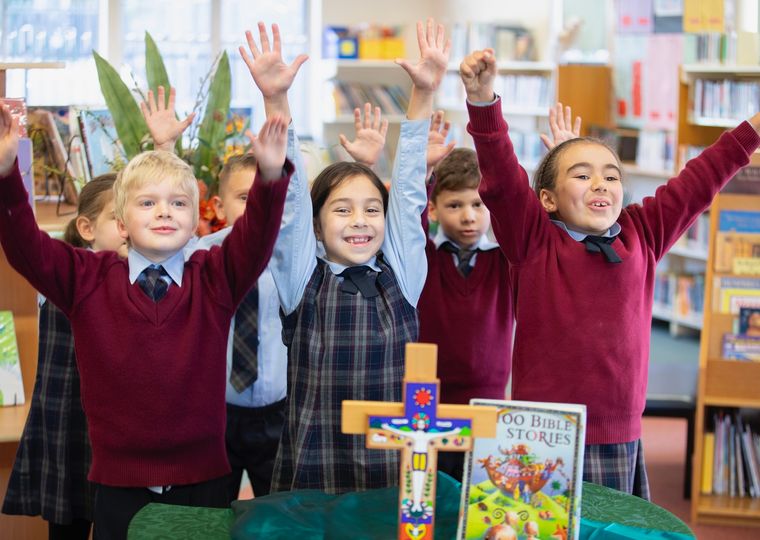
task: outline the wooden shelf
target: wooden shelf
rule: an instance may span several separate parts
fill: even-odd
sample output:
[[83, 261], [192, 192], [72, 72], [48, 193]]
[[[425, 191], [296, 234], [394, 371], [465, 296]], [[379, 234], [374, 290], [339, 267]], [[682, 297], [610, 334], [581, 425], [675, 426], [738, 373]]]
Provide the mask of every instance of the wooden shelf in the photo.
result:
[[[496, 67], [498, 72], [505, 72], [529, 74], [533, 74], [550, 73], [557, 69], [557, 64], [552, 62], [530, 61], [498, 61]], [[461, 61], [459, 62], [450, 62], [446, 70], [458, 72]]]
[[699, 494], [694, 505], [697, 511], [705, 523], [715, 523], [735, 525], [747, 525], [760, 526], [760, 499], [745, 497], [733, 497], [722, 495], [709, 495]]
[[[731, 274], [715, 273], [714, 260], [721, 211], [754, 210], [760, 209], [760, 196], [728, 194], [719, 194], [713, 203], [710, 213], [710, 248], [706, 266], [705, 289], [705, 318], [700, 347], [700, 359], [694, 439], [694, 449], [692, 479], [692, 521], [701, 524], [715, 524], [729, 526], [760, 526], [760, 499], [701, 493], [704, 446], [704, 435], [709, 429], [711, 408], [745, 408], [760, 409], [760, 363], [745, 361], [728, 360], [721, 358], [723, 335], [733, 332], [734, 315], [719, 312], [714, 304], [715, 296], [713, 289], [716, 277], [738, 277]], [[682, 102], [680, 108], [684, 108], [686, 104]], [[726, 531], [727, 538], [732, 535]]]
[[30, 407], [30, 400], [31, 396], [27, 396], [26, 402], [24, 405], [4, 407], [0, 407], [0, 443], [15, 442], [19, 441], [23, 430]]

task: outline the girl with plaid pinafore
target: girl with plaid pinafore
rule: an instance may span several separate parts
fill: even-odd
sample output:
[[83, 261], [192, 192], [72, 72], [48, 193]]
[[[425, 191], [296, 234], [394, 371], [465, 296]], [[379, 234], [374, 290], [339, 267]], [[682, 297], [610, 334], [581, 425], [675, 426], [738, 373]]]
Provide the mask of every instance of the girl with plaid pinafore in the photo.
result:
[[[399, 462], [396, 451], [365, 449], [365, 437], [341, 433], [341, 405], [344, 400], [376, 400], [401, 401], [404, 345], [418, 338], [416, 306], [427, 276], [426, 239], [420, 220], [427, 201], [425, 183], [428, 134], [434, 94], [446, 72], [450, 45], [444, 38], [444, 27], [428, 20], [426, 30], [419, 21], [416, 28], [421, 59], [414, 65], [405, 60], [397, 61], [414, 82], [405, 119], [402, 123], [389, 193], [375, 173], [364, 164], [343, 162], [328, 166], [313, 182], [310, 199], [304, 169], [293, 128], [289, 127], [287, 152], [296, 169], [289, 184], [281, 226], [270, 265], [280, 299], [283, 321], [283, 340], [288, 348], [288, 393], [287, 418], [273, 472], [272, 491], [315, 489], [337, 493], [398, 485]], [[364, 123], [359, 109], [355, 109], [356, 142], [349, 142], [341, 135], [341, 143], [358, 162], [361, 156], [380, 155], [388, 122], [381, 124], [379, 107], [370, 121], [370, 104], [365, 105]]]
[[[294, 132], [289, 129], [288, 156], [296, 165], [296, 172], [291, 179], [281, 229], [270, 264], [281, 301], [283, 313], [283, 339], [288, 348], [288, 395], [287, 418], [274, 470], [272, 490], [315, 489], [336, 493], [397, 485], [399, 469], [398, 452], [366, 449], [364, 436], [341, 434], [341, 405], [344, 400], [401, 401], [405, 343], [418, 339], [416, 305], [426, 278], [425, 238], [420, 221], [425, 202], [425, 153], [429, 123], [428, 119], [403, 122], [390, 194], [369, 167], [355, 163], [337, 163], [326, 168], [314, 182], [310, 199]], [[317, 257], [317, 239], [324, 245], [324, 255]]]
[[[87, 479], [91, 461], [91, 452], [85, 416], [82, 407], [73, 338], [69, 321], [61, 311], [48, 301], [40, 306], [38, 368], [29, 412], [10, 477], [2, 510], [5, 514], [39, 516], [49, 522], [49, 538], [88, 538], [91, 526], [95, 487]], [[85, 186], [80, 193], [77, 216], [67, 226], [64, 239], [72, 245], [99, 250], [116, 250], [126, 246], [119, 235], [113, 215], [113, 185], [116, 174], [107, 174], [94, 179]]]

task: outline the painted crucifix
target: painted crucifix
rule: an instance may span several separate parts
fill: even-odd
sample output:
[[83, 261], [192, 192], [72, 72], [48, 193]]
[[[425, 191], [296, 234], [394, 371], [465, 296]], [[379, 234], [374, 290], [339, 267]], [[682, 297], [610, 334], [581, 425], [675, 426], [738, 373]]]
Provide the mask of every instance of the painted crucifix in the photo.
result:
[[461, 405], [439, 405], [439, 381], [436, 377], [437, 345], [412, 343], [406, 345], [406, 367], [403, 392], [404, 403], [344, 401], [342, 407], [342, 429], [344, 433], [367, 434], [367, 448], [402, 450], [399, 495], [399, 540], [433, 540], [437, 461], [437, 451], [468, 451], [472, 448], [473, 437], [494, 437], [496, 433], [497, 409], [492, 407]]

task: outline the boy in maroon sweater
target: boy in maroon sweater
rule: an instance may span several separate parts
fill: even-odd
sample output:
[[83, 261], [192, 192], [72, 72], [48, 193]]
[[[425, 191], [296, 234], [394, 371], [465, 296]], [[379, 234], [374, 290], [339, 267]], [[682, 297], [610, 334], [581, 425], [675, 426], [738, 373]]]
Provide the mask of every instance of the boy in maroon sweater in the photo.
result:
[[98, 485], [94, 512], [95, 538], [125, 538], [129, 521], [138, 510], [150, 502], [219, 507], [227, 506], [225, 475], [230, 471], [225, 450], [225, 357], [230, 321], [236, 307], [268, 262], [277, 235], [292, 166], [285, 158], [287, 125], [279, 117], [267, 121], [254, 145], [259, 164], [258, 179], [253, 185], [244, 213], [221, 246], [197, 252], [185, 263], [182, 249], [194, 233], [198, 222], [198, 185], [189, 166], [170, 152], [156, 151], [136, 155], [121, 173], [114, 188], [117, 220], [121, 234], [131, 242], [127, 261], [112, 252], [91, 252], [54, 240], [38, 228], [17, 167], [18, 126], [5, 105], [0, 110], [0, 242], [10, 264], [69, 318], [73, 330], [82, 397], [92, 446], [92, 464], [88, 478]]
[[728, 133], [686, 165], [682, 172], [641, 203], [622, 207], [623, 194], [621, 168], [616, 153], [598, 140], [583, 138], [569, 140], [551, 150], [540, 164], [531, 191], [525, 171], [517, 161], [501, 111], [501, 100], [494, 94], [495, 60], [491, 49], [471, 53], [459, 67], [466, 90], [470, 120], [467, 131], [473, 136], [483, 177], [479, 191], [492, 216], [494, 233], [510, 264], [514, 290], [516, 325], [512, 373], [512, 394], [515, 399], [586, 404], [588, 417], [583, 479], [649, 498], [641, 443], [641, 417], [645, 403], [655, 268], [659, 261], [734, 174], [746, 164], [759, 143], [760, 113]]

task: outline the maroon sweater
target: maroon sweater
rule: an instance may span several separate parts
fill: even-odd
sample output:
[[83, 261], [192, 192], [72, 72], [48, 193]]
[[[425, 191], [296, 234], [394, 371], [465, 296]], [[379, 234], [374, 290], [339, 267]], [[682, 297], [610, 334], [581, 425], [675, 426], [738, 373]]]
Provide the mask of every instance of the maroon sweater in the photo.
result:
[[[428, 238], [426, 248], [428, 272], [424, 288], [418, 304], [421, 342], [438, 344], [438, 377], [440, 381], [442, 403], [468, 403], [471, 398], [504, 399], [511, 366], [511, 353], [513, 326], [512, 295], [507, 261], [499, 248], [477, 252], [474, 267], [466, 279], [458, 272], [451, 252], [436, 248], [434, 241]], [[427, 212], [423, 216], [423, 225], [427, 231]]]
[[181, 286], [172, 285], [163, 299], [156, 304], [144, 294], [137, 282], [130, 285], [128, 263], [112, 252], [97, 253], [72, 247], [39, 231], [17, 168], [0, 182], [0, 242], [11, 265], [71, 319], [77, 362], [81, 380], [81, 393], [92, 445], [91, 481], [108, 485], [130, 487], [192, 484], [221, 476], [230, 472], [225, 449], [225, 359], [230, 320], [239, 301], [253, 284], [269, 260], [280, 223], [286, 191], [292, 168], [288, 163], [285, 176], [277, 182], [254, 181], [245, 213], [221, 246], [198, 251], [185, 263]]
[[517, 326], [513, 353], [512, 394], [514, 399], [586, 404], [588, 417], [587, 444], [623, 443], [641, 438], [641, 417], [645, 404], [655, 265], [701, 212], [707, 209], [717, 192], [748, 160], [760, 141], [754, 128], [746, 122], [724, 135], [651, 197], [623, 209], [618, 221], [622, 229], [612, 245], [623, 260], [620, 264], [609, 264], [600, 254], [587, 252], [583, 243], [573, 240], [565, 231], [550, 222], [515, 155], [501, 111], [501, 102], [486, 107], [469, 106], [469, 132], [473, 136], [483, 177], [479, 192], [491, 213], [495, 235], [510, 262], [514, 284]]

